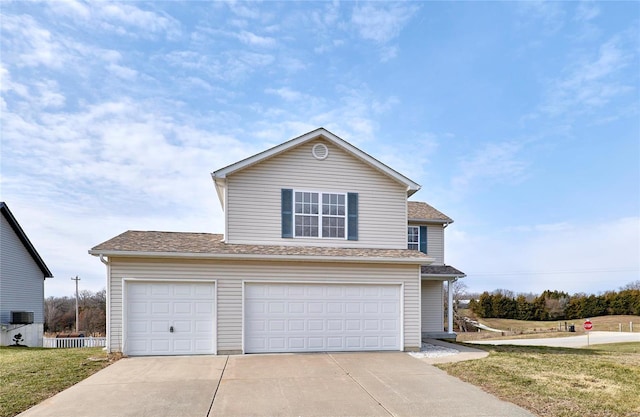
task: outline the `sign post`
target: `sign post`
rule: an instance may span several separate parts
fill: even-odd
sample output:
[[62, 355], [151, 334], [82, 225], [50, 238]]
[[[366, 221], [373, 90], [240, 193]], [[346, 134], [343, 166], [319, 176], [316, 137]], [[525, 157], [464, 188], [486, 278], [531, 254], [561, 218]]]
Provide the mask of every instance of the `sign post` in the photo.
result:
[[592, 321], [591, 323], [590, 319], [586, 319], [586, 320], [583, 325], [585, 332], [586, 330], [587, 336], [587, 346], [589, 346], [589, 332], [592, 330], [593, 326]]

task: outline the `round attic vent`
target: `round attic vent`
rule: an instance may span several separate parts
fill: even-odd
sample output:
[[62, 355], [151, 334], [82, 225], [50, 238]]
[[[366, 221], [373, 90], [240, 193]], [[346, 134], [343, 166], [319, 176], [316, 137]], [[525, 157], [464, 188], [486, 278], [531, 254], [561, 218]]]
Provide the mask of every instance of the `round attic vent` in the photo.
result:
[[315, 158], [319, 160], [323, 160], [327, 158], [329, 154], [329, 151], [326, 145], [322, 143], [316, 143], [312, 148], [312, 153]]

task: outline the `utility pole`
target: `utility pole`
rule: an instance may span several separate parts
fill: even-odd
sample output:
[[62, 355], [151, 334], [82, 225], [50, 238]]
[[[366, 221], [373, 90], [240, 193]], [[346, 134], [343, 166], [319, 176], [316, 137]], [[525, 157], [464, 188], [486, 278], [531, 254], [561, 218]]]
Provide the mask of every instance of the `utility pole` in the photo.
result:
[[78, 327], [79, 315], [79, 311], [78, 302], [79, 298], [78, 293], [78, 281], [80, 281], [80, 277], [79, 279], [77, 275], [74, 279], [72, 276], [71, 280], [75, 281], [75, 297], [76, 301], [75, 306], [75, 332], [78, 333], [79, 331]]

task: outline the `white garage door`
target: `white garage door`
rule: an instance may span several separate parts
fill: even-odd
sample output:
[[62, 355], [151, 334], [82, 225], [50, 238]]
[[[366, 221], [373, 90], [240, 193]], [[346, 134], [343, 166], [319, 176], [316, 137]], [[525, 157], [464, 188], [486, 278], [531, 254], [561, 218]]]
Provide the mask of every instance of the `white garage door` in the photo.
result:
[[126, 300], [125, 353], [131, 355], [174, 355], [211, 354], [215, 353], [215, 283], [139, 282], [130, 281], [126, 286]]
[[276, 352], [355, 351], [374, 350], [401, 350], [400, 285], [375, 285], [248, 283], [245, 288], [245, 353]]

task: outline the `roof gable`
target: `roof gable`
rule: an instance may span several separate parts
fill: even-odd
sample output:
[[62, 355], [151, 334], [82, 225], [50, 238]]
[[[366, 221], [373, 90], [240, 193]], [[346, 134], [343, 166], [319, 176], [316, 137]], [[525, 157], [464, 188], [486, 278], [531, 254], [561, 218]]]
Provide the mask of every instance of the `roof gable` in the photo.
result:
[[5, 202], [0, 202], [0, 211], [7, 221], [23, 245], [27, 250], [36, 264], [42, 272], [45, 278], [52, 278], [53, 276], [51, 272], [46, 265], [28, 238], [26, 234], [17, 221], [7, 206]]
[[368, 165], [398, 182], [406, 186], [408, 197], [417, 191], [422, 187], [420, 185], [374, 158], [368, 154], [323, 128], [319, 128], [310, 132], [240, 161], [220, 169], [211, 174], [216, 186], [216, 190], [221, 202], [224, 207], [224, 191], [227, 176], [271, 158], [295, 147], [319, 138], [325, 139]]

